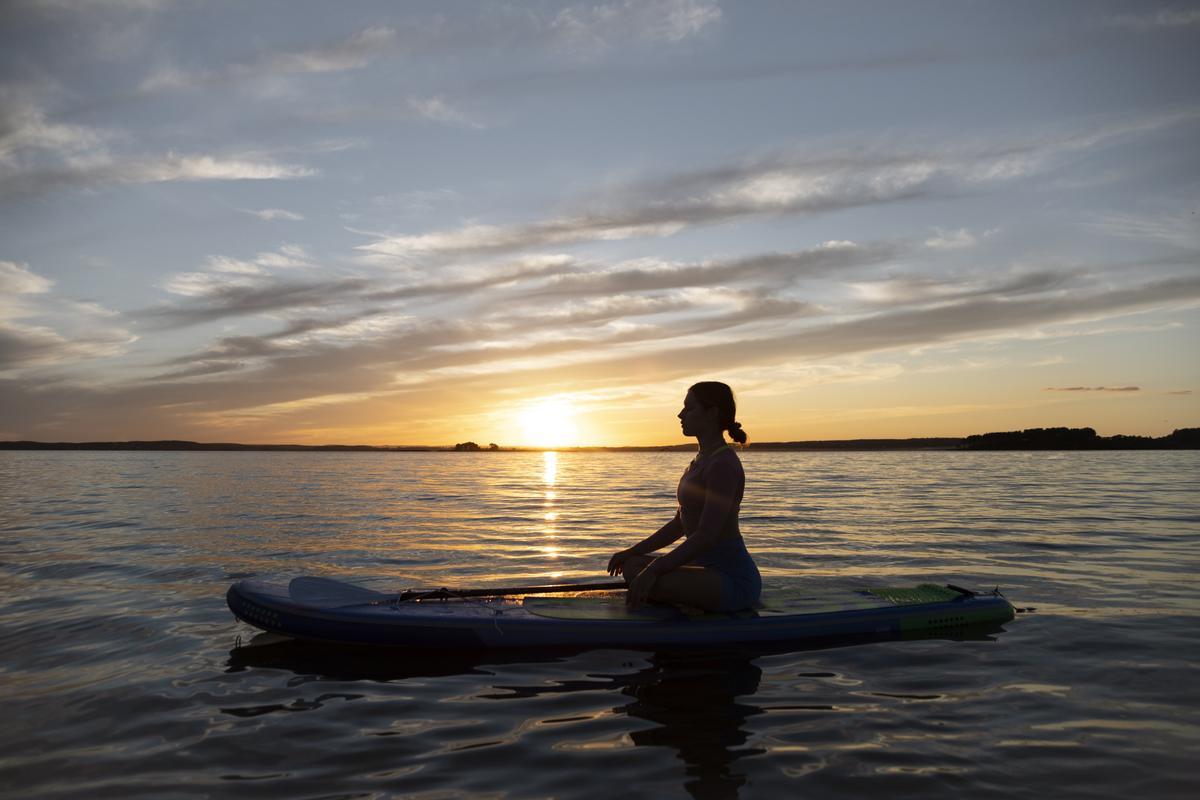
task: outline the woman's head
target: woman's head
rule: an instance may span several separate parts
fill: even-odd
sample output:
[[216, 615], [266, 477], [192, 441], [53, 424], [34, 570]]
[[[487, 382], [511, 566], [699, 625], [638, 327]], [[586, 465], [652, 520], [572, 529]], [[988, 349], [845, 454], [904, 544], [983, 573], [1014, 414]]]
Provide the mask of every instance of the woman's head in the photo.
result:
[[[688, 395], [702, 410], [713, 415], [720, 431], [728, 431], [734, 441], [744, 444], [747, 440], [747, 435], [736, 418], [736, 402], [731, 388], [725, 383], [713, 381], [695, 383], [688, 389]], [[685, 410], [687, 404], [685, 399]]]

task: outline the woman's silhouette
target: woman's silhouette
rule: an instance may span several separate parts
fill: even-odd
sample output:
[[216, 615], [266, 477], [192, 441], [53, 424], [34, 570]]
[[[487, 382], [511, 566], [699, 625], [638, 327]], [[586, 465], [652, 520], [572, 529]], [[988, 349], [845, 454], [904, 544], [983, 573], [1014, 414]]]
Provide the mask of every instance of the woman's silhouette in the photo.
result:
[[[736, 418], [736, 406], [731, 387], [719, 382], [700, 382], [689, 388], [679, 415], [684, 435], [697, 437], [700, 450], [683, 475], [677, 489], [678, 508], [674, 517], [656, 532], [634, 546], [613, 555], [608, 565], [609, 574], [623, 574], [628, 588], [628, 603], [634, 608], [649, 600], [693, 606], [709, 611], [733, 611], [754, 607], [761, 592], [761, 576], [746, 548], [738, 527], [738, 515], [746, 481], [740, 459], [724, 438], [725, 430], [740, 444], [748, 438]], [[681, 538], [686, 540], [665, 556], [655, 557], [648, 555]]]

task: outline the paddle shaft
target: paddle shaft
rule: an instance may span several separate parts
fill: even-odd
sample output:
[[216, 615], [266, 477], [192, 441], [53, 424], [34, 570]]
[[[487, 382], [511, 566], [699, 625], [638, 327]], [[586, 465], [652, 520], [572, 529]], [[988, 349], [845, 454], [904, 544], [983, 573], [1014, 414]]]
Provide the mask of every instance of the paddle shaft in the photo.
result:
[[409, 590], [400, 594], [396, 599], [403, 601], [414, 599], [446, 599], [466, 597], [494, 597], [499, 596], [567, 592], [579, 592], [624, 590], [627, 585], [623, 582], [602, 582], [604, 583], [569, 584], [479, 589], [464, 589], [460, 590], [443, 588], [432, 590]]

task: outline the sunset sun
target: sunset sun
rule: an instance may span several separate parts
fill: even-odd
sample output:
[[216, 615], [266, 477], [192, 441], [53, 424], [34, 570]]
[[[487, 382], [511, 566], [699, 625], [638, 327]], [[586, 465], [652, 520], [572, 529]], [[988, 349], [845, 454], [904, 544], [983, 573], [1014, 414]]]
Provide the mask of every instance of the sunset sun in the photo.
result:
[[569, 400], [561, 398], [545, 398], [526, 406], [520, 413], [519, 424], [525, 446], [551, 448], [575, 446], [579, 444], [578, 431], [575, 421], [576, 410]]

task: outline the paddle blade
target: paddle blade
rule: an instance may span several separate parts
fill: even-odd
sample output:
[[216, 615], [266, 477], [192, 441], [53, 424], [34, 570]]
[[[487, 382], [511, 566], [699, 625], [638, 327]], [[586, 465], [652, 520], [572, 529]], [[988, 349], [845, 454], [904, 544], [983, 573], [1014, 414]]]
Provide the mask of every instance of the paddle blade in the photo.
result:
[[388, 595], [346, 582], [315, 576], [299, 576], [289, 582], [289, 594], [293, 600], [310, 606], [322, 608], [334, 608], [371, 603], [387, 597]]

